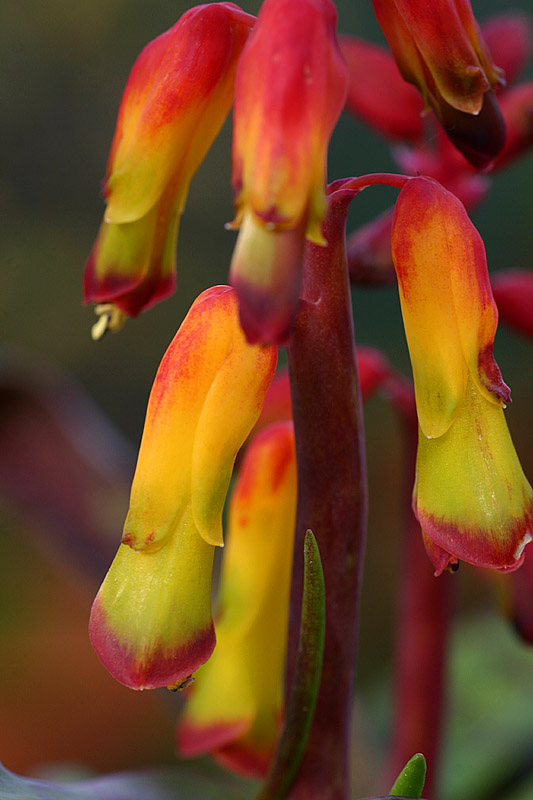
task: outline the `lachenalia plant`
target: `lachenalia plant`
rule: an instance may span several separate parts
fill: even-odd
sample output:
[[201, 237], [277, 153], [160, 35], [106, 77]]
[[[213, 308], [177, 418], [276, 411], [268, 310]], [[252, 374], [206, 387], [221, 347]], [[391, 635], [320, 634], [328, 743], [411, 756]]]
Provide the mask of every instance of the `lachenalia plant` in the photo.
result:
[[[405, 616], [425, 602], [424, 637], [404, 619], [413, 648], [426, 656], [441, 698], [447, 603], [437, 587], [461, 561], [503, 573], [519, 569], [533, 535], [533, 497], [508, 432], [504, 411], [511, 397], [492, 353], [498, 315], [489, 280], [484, 245], [464, 206], [486, 190], [483, 175], [505, 152], [507, 127], [515, 158], [532, 138], [528, 91], [501, 110], [497, 94], [505, 81], [466, 0], [374, 0], [375, 12], [394, 56], [336, 37], [336, 8], [330, 0], [265, 0], [257, 18], [228, 2], [192, 7], [171, 29], [146, 46], [135, 63], [124, 91], [104, 183], [106, 214], [85, 271], [85, 301], [96, 303], [95, 339], [164, 299], [174, 290], [177, 229], [192, 178], [233, 105], [233, 185], [237, 239], [226, 286], [207, 287], [193, 305], [161, 362], [152, 390], [122, 540], [91, 611], [90, 638], [100, 659], [116, 679], [134, 689], [185, 689], [186, 705], [177, 733], [178, 750], [186, 757], [208, 752], [227, 769], [262, 779], [261, 800], [348, 800], [351, 715], [368, 497], [361, 396], [380, 386], [404, 411], [413, 452], [418, 438], [408, 546], [416, 555], [416, 570], [406, 575]], [[362, 189], [384, 185], [400, 190], [394, 210], [366, 240], [365, 279], [396, 275], [414, 382], [414, 397], [379, 354], [356, 351], [349, 278], [358, 279], [353, 247], [348, 270], [345, 223], [350, 203], [360, 206]], [[443, 180], [424, 174], [372, 174], [326, 182], [328, 143], [348, 96], [353, 106], [391, 134], [419, 142], [425, 125], [438, 123]], [[434, 715], [419, 714], [417, 736], [402, 735], [410, 716], [400, 696], [395, 727], [396, 752], [416, 741], [436, 759], [440, 698]], [[417, 755], [395, 781], [393, 795], [421, 797], [425, 762]], [[231, 482], [225, 552], [214, 620], [211, 609], [211, 571], [215, 549], [224, 546], [223, 509]], [[422, 684], [405, 679], [407, 661], [398, 658], [411, 710], [431, 702]], [[356, 89], [383, 78], [397, 87], [389, 100]], [[273, 382], [279, 348], [286, 348], [289, 373]], [[352, 171], [360, 173], [365, 157], [356, 152]], [[381, 243], [386, 263], [371, 257]]]

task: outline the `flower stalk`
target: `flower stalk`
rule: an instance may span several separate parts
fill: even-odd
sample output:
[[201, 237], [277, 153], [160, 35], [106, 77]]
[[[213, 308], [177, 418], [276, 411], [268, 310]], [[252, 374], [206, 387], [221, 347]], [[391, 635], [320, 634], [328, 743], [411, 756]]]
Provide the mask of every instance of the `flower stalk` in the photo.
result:
[[389, 774], [391, 781], [414, 752], [423, 752], [428, 766], [425, 787], [425, 795], [432, 798], [438, 776], [440, 750], [444, 721], [446, 686], [446, 658], [451, 608], [452, 575], [446, 574], [435, 577], [423, 543], [420, 527], [411, 507], [412, 479], [415, 471], [417, 440], [417, 422], [413, 391], [407, 383], [392, 387], [391, 398], [402, 418], [405, 442], [406, 479], [404, 489], [406, 507], [399, 603], [396, 632], [392, 721], [392, 736], [390, 748]]
[[[305, 531], [311, 529], [315, 534], [322, 558], [326, 591], [326, 629], [322, 680], [312, 727], [300, 769], [288, 797], [292, 800], [347, 800], [349, 796], [348, 762], [351, 703], [357, 634], [357, 617], [366, 526], [367, 496], [364, 436], [345, 248], [345, 223], [348, 206], [355, 193], [338, 185], [328, 198], [328, 210], [323, 227], [326, 247], [307, 242], [304, 257], [303, 296], [288, 354], [295, 430], [298, 471], [298, 503], [294, 553], [301, 553]], [[300, 559], [295, 558], [289, 629], [289, 655], [288, 678], [289, 696], [296, 655], [303, 580]]]

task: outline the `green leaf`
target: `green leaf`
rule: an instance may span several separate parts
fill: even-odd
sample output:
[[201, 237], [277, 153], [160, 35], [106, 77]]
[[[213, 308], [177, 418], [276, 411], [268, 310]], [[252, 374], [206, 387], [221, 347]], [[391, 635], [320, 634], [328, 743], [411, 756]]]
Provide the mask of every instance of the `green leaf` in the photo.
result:
[[256, 800], [284, 800], [296, 774], [302, 758], [312, 722], [320, 683], [325, 631], [325, 598], [324, 581], [319, 549], [312, 531], [308, 530], [305, 535], [304, 544], [304, 584], [298, 650], [293, 683], [288, 701], [284, 724], [280, 739], [270, 772]]
[[427, 768], [425, 757], [419, 753], [413, 756], [407, 763], [398, 776], [391, 789], [389, 794], [410, 798], [417, 800], [421, 798], [424, 786]]
[[0, 800], [194, 800], [251, 800], [257, 788], [256, 782], [239, 780], [207, 762], [194, 762], [172, 767], [135, 772], [119, 773], [73, 783], [60, 784], [18, 776], [10, 772], [0, 764]]

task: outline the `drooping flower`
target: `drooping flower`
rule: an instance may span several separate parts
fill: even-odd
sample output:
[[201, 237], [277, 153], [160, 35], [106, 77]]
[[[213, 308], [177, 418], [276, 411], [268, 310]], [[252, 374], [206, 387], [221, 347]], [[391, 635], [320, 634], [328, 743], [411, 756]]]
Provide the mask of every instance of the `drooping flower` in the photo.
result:
[[90, 627], [91, 641], [101, 661], [118, 681], [137, 689], [179, 684], [208, 659], [215, 643], [210, 604], [211, 569], [215, 545], [222, 545], [222, 511], [235, 457], [259, 415], [264, 396], [274, 374], [277, 356], [276, 349], [247, 345], [239, 325], [236, 295], [230, 287], [218, 286], [204, 292], [193, 305], [161, 362], [151, 393], [122, 542], [92, 608]]
[[512, 88], [503, 95], [500, 102], [507, 129], [507, 135], [505, 144], [494, 163], [494, 169], [500, 169], [506, 166], [531, 148], [533, 144], [533, 82], [529, 81]]
[[[474, 209], [486, 196], [491, 184], [487, 175], [479, 173], [456, 148], [437, 125], [433, 114], [428, 114], [424, 119], [426, 136], [422, 138], [422, 100], [413, 87], [403, 81], [391, 53], [376, 45], [351, 37], [341, 37], [340, 41], [349, 69], [347, 109], [392, 141], [403, 139], [405, 143], [394, 146], [392, 154], [402, 172], [411, 175], [430, 175], [459, 198], [468, 210]], [[498, 98], [507, 133], [505, 143], [492, 165], [494, 170], [504, 167], [530, 147], [533, 142], [531, 118], [533, 92], [529, 83], [508, 89], [528, 60], [530, 52], [529, 22], [524, 15], [514, 12], [489, 17], [481, 26], [482, 34], [495, 61], [504, 69], [507, 87], [498, 90]], [[355, 283], [381, 284], [396, 280], [390, 249], [390, 233], [393, 213], [391, 209], [352, 233], [346, 243], [351, 280]], [[361, 74], [372, 76], [369, 81], [361, 81]], [[419, 99], [417, 106], [410, 93]]]
[[213, 3], [192, 8], [170, 29], [146, 46], [135, 63], [125, 88], [118, 115], [117, 125], [108, 161], [104, 189], [107, 205], [103, 222], [86, 266], [84, 279], [85, 301], [114, 305], [103, 310], [115, 325], [117, 317], [134, 316], [173, 292], [175, 285], [175, 253], [179, 218], [184, 208], [190, 182], [226, 118], [232, 103], [236, 66], [254, 19], [229, 3]]
[[515, 81], [522, 71], [531, 55], [531, 21], [528, 15], [519, 11], [513, 10], [493, 15], [482, 22], [481, 29], [484, 42], [494, 61], [504, 71], [506, 84], [508, 86]]
[[228, 543], [224, 555], [216, 624], [217, 646], [210, 660], [197, 672], [178, 731], [178, 746], [182, 755], [193, 756], [209, 752], [223, 765], [244, 775], [262, 775], [266, 772], [277, 740], [282, 709], [290, 582], [296, 506], [296, 462], [293, 427], [289, 421], [271, 424], [257, 435], [247, 450], [231, 500], [229, 519]]
[[495, 299], [502, 319], [513, 328], [533, 338], [533, 271], [514, 269], [495, 274], [491, 281]]
[[289, 376], [288, 369], [285, 367], [278, 371], [266, 394], [261, 413], [253, 430], [251, 436], [255, 436], [265, 428], [274, 423], [285, 421], [292, 421], [292, 407]]
[[356, 284], [363, 284], [378, 285], [395, 283], [396, 279], [392, 258], [390, 245], [393, 209], [391, 208], [353, 231], [347, 239], [347, 261], [351, 281]]
[[[251, 435], [231, 502], [229, 518], [229, 542], [224, 553], [218, 616], [216, 621], [217, 647], [209, 662], [199, 669], [191, 688], [185, 713], [178, 728], [178, 747], [182, 755], [193, 756], [208, 752], [227, 768], [246, 775], [264, 775], [275, 747], [283, 711], [284, 658], [288, 616], [289, 578], [296, 506], [296, 471], [288, 369], [283, 369], [277, 375], [266, 395], [262, 413]], [[356, 353], [363, 400], [381, 388], [392, 388], [397, 377], [381, 352], [371, 347], [359, 347]]]
[[347, 64], [349, 76], [348, 91], [346, 103], [348, 110], [366, 122], [383, 135], [394, 140], [403, 139], [415, 142], [423, 136], [423, 120], [422, 116], [424, 105], [419, 93], [403, 79], [394, 60], [387, 49], [373, 43], [351, 36], [342, 36], [339, 41]]
[[[490, 17], [482, 24], [481, 31], [493, 57], [505, 72], [506, 86], [498, 88], [498, 99], [506, 130], [505, 144], [492, 164], [494, 170], [501, 168], [520, 155], [531, 145], [531, 125], [532, 91], [529, 83], [509, 88], [529, 58], [530, 52], [530, 39], [529, 26], [523, 16], [515, 12]], [[487, 178], [475, 174], [472, 167], [452, 144], [446, 136], [439, 132], [430, 143], [408, 149], [404, 147], [395, 151], [395, 157], [402, 170], [412, 175], [423, 174], [432, 176], [461, 199], [467, 208], [472, 208], [487, 192]], [[483, 189], [482, 179], [486, 183]]]
[[493, 62], [472, 12], [469, 0], [433, 0], [432, 4], [421, 0], [372, 0], [376, 15], [404, 79], [418, 87], [427, 106], [433, 108], [451, 141], [476, 167], [488, 167], [504, 144], [505, 126], [492, 90], [504, 83], [504, 74]]
[[524, 546], [533, 538], [533, 494], [521, 468], [504, 420], [503, 407], [511, 398], [493, 356], [493, 342], [497, 324], [497, 310], [491, 292], [483, 243], [460, 201], [431, 178], [413, 178], [403, 187], [396, 205], [392, 236], [392, 252], [397, 272], [404, 324], [413, 369], [419, 429], [419, 440], [413, 505], [438, 574], [461, 559], [477, 565], [503, 570], [515, 569], [522, 563]]
[[233, 225], [240, 228], [231, 266], [230, 278], [239, 295], [241, 322], [249, 341], [284, 343], [289, 338], [300, 296], [302, 255], [305, 237], [322, 243], [321, 224], [326, 212], [325, 184], [327, 147], [333, 128], [342, 109], [346, 92], [346, 67], [335, 36], [336, 10], [331, 0], [266, 0], [262, 6], [257, 23], [244, 51], [237, 71], [234, 114], [233, 175], [236, 215]]
[[[285, 421], [292, 421], [292, 404], [291, 400], [289, 372], [286, 367], [278, 371], [266, 394], [261, 413], [251, 435], [254, 436], [262, 430], [273, 423]], [[356, 354], [358, 372], [361, 390], [362, 400], [366, 400], [388, 380], [393, 374], [392, 368], [381, 351], [373, 347], [364, 345], [357, 347]]]

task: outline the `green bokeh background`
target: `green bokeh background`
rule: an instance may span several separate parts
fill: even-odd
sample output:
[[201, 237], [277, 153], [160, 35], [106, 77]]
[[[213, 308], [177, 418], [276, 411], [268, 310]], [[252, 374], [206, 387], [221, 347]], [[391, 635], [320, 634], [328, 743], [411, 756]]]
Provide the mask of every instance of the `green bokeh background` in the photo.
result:
[[[81, 304], [81, 273], [104, 211], [99, 192], [122, 90], [134, 59], [145, 43], [173, 24], [188, 5], [181, 1], [97, 0], [81, 4], [63, 0], [8, 0], [0, 5], [0, 129], [2, 133], [0, 184], [0, 232], [1, 250], [0, 338], [5, 346], [31, 350], [76, 378], [135, 447], [139, 443], [149, 390], [161, 356], [194, 298], [209, 285], [226, 282], [235, 233], [223, 229], [233, 215], [230, 185], [231, 126], [228, 121], [193, 182], [178, 241], [178, 290], [174, 297], [126, 325], [120, 335], [109, 336], [96, 345], [89, 337], [94, 312]], [[370, 479], [370, 528], [359, 665], [362, 685], [371, 682], [388, 658], [393, 627], [393, 593], [398, 573], [400, 494], [404, 475], [400, 437], [392, 412], [377, 398], [366, 409]], [[533, 158], [532, 154], [495, 179], [492, 193], [473, 219], [485, 240], [490, 268], [533, 267]], [[532, 344], [502, 329], [496, 340], [496, 356], [515, 397], [507, 418], [527, 474], [533, 479], [533, 424], [530, 417], [533, 397]], [[399, 369], [410, 374], [396, 289], [354, 291], [355, 328], [358, 342], [380, 346]], [[362, 173], [395, 169], [387, 144], [349, 116], [343, 115], [331, 142], [329, 180]], [[339, 31], [383, 41], [369, 2], [339, 1]], [[353, 204], [349, 219], [352, 229], [393, 203], [394, 192], [377, 188], [363, 193]], [[466, 569], [460, 585], [463, 602], [471, 609], [490, 602], [490, 595]], [[486, 14], [488, 3], [472, 3], [480, 19]], [[514, 7], [512, 3], [490, 3], [490, 12]], [[257, 12], [258, 2], [243, 4], [247, 11]], [[20, 581], [24, 583], [24, 559], [19, 557]], [[520, 6], [532, 11], [533, 3], [529, 0]]]

